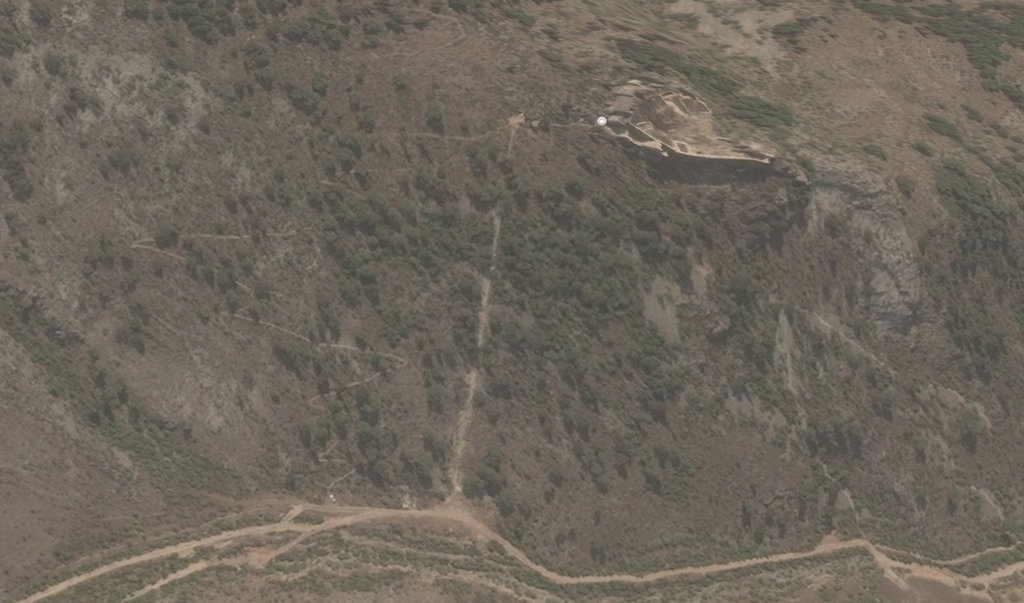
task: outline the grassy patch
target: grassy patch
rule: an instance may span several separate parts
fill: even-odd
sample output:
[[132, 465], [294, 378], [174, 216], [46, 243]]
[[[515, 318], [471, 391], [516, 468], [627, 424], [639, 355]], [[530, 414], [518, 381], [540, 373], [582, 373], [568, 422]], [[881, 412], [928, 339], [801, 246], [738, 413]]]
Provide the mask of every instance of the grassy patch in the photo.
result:
[[739, 96], [732, 100], [729, 112], [730, 116], [747, 121], [757, 126], [768, 129], [774, 129], [794, 125], [796, 120], [790, 108], [782, 105], [777, 105], [756, 97], [748, 96]]
[[684, 75], [699, 89], [705, 92], [722, 96], [736, 93], [740, 88], [740, 84], [732, 78], [714, 69], [693, 63], [681, 54], [672, 50], [647, 42], [620, 39], [616, 41], [620, 55], [626, 60], [655, 73], [666, 74], [671, 71]]

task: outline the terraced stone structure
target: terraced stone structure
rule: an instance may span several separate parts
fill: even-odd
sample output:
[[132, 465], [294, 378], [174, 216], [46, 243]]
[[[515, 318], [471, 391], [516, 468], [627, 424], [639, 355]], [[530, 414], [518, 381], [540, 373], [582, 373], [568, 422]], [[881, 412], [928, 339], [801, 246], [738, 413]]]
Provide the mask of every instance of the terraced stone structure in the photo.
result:
[[629, 144], [655, 152], [658, 156], [672, 160], [710, 160], [732, 164], [735, 168], [750, 167], [761, 168], [772, 165], [775, 159], [775, 153], [756, 143], [739, 141], [717, 135], [712, 111], [705, 103], [687, 91], [670, 87], [644, 83], [638, 80], [632, 80], [614, 90], [614, 98], [606, 109], [608, 116], [607, 131]]

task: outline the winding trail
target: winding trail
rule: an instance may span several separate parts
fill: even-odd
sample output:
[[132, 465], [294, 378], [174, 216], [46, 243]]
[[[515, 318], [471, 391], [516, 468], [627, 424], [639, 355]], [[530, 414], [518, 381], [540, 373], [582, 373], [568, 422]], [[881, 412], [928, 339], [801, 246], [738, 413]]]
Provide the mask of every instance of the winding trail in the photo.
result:
[[[810, 550], [776, 554], [731, 562], [667, 569], [639, 575], [627, 574], [611, 574], [572, 576], [559, 573], [532, 561], [525, 553], [474, 516], [469, 508], [457, 501], [449, 501], [430, 509], [398, 509], [303, 503], [293, 506], [281, 520], [270, 524], [246, 527], [165, 547], [107, 564], [56, 584], [25, 599], [21, 603], [34, 603], [115, 571], [171, 557], [191, 554], [200, 547], [224, 547], [240, 539], [293, 532], [297, 537], [278, 549], [257, 551], [239, 559], [198, 561], [134, 593], [140, 595], [196, 572], [218, 565], [265, 567], [272, 559], [311, 535], [361, 523], [393, 521], [412, 522], [423, 521], [448, 523], [463, 529], [475, 538], [496, 543], [516, 562], [556, 585], [619, 584], [643, 584], [682, 577], [703, 577], [739, 569], [828, 556], [847, 550], [860, 549], [867, 551], [889, 579], [904, 589], [908, 586], [896, 570], [918, 577], [941, 582], [966, 594], [988, 599], [987, 593], [960, 588], [960, 584], [976, 585], [986, 589], [997, 580], [1024, 570], [1024, 561], [1014, 563], [980, 576], [968, 577], [947, 568], [895, 560], [888, 556], [868, 540], [860, 538], [841, 540], [834, 536], [826, 536], [818, 546]], [[295, 523], [294, 518], [307, 509], [328, 516], [322, 524]], [[1003, 548], [995, 547], [985, 553]]]
[[135, 250], [145, 250], [153, 252], [182, 261], [187, 261], [186, 257], [179, 254], [161, 249], [158, 247], [154, 247], [155, 241], [150, 238], [142, 239], [129, 244], [129, 248]]
[[928, 565], [937, 565], [946, 567], [950, 567], [964, 564], [975, 559], [991, 554], [1002, 552], [1011, 552], [1018, 549], [1016, 546], [997, 546], [945, 560], [934, 560], [918, 554], [907, 551], [902, 551], [898, 549], [884, 545], [875, 545], [879, 550], [896, 555], [905, 555], [913, 558]]
[[218, 563], [205, 560], [201, 560], [186, 567], [142, 588], [126, 597], [125, 601], [133, 600], [151, 592], [158, 590], [166, 585], [184, 578], [190, 575], [204, 570], [214, 565], [221, 565]]
[[467, 392], [463, 406], [459, 413], [452, 445], [452, 458], [449, 470], [449, 477], [452, 489], [450, 496], [461, 496], [463, 481], [463, 465], [465, 449], [467, 444], [467, 433], [473, 419], [474, 409], [474, 398], [478, 385], [481, 360], [480, 355], [486, 340], [488, 327], [492, 285], [490, 275], [495, 271], [501, 224], [500, 216], [496, 208], [492, 212], [493, 233], [490, 254], [490, 265], [487, 274], [481, 276], [481, 302], [478, 314], [476, 337], [477, 356], [474, 367], [470, 370], [466, 378]]

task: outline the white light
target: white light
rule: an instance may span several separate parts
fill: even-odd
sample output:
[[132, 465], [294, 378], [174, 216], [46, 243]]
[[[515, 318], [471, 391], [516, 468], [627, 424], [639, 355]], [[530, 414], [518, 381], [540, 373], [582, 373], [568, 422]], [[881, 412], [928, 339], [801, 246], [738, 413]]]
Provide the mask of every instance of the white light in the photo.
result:
[[602, 127], [606, 125], [608, 121], [606, 117], [604, 116], [599, 116], [596, 121], [597, 125]]

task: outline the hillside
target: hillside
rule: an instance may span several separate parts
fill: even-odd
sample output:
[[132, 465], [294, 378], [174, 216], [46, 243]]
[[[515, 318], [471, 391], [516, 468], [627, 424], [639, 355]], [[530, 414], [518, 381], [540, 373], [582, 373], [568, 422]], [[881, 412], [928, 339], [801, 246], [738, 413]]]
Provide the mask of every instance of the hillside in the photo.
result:
[[[1024, 306], [1022, 202], [1024, 189], [1024, 10], [1012, 3], [764, 0], [339, 1], [315, 0], [0, 0], [0, 495], [1, 500], [0, 600], [19, 600], [76, 576], [179, 543], [203, 542], [54, 594], [71, 600], [120, 600], [133, 592], [151, 600], [366, 600], [671, 598], [813, 600], [1012, 598], [1022, 595], [1024, 484], [1020, 481]], [[639, 586], [624, 577], [691, 568]]]

